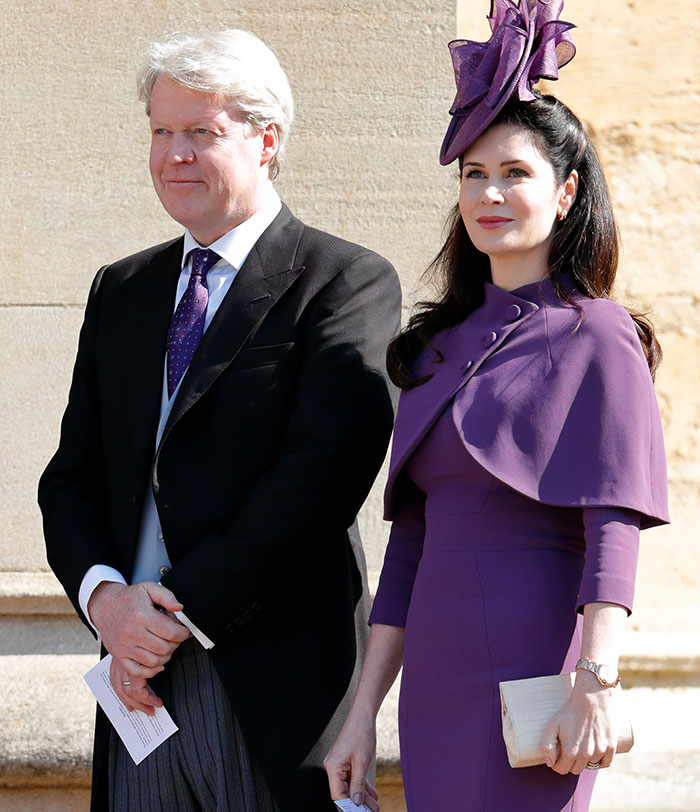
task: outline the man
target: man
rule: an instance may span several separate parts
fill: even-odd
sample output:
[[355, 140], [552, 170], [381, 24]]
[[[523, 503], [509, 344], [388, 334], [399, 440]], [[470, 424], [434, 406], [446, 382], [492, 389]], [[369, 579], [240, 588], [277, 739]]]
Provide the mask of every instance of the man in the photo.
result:
[[152, 134], [150, 166], [154, 186], [166, 211], [185, 228], [184, 236], [101, 268], [89, 296], [59, 448], [42, 477], [39, 490], [49, 561], [84, 622], [99, 632], [104, 648], [112, 654], [111, 682], [126, 705], [150, 713], [164, 702], [181, 730], [136, 767], [102, 714], [97, 712], [92, 811], [189, 810], [311, 812], [334, 809], [321, 763], [346, 713], [363, 647], [368, 603], [364, 560], [354, 520], [384, 457], [394, 414], [384, 375], [384, 352], [399, 322], [400, 292], [394, 269], [375, 253], [302, 225], [279, 200], [273, 185], [292, 116], [292, 100], [285, 74], [265, 44], [246, 32], [227, 31], [198, 38], [180, 37], [152, 46], [140, 78]]

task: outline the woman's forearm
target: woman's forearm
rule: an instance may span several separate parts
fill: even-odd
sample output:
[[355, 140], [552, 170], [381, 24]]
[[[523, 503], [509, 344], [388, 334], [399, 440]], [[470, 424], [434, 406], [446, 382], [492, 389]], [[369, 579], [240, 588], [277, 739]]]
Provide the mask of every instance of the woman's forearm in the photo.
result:
[[[581, 649], [581, 657], [603, 664], [609, 665], [617, 669], [624, 630], [627, 617], [627, 610], [618, 604], [601, 602], [593, 602], [585, 605]], [[582, 687], [593, 687], [598, 684], [595, 674], [580, 670], [577, 673], [576, 683]]]
[[[614, 694], [612, 688], [601, 684], [591, 671], [579, 669], [571, 696], [547, 725], [542, 741], [543, 754], [548, 765], [560, 774], [572, 773], [579, 774], [587, 767], [608, 767], [613, 759], [617, 737], [614, 725]], [[626, 608], [612, 603], [592, 602], [585, 605], [581, 652], [582, 657], [617, 669], [622, 635], [627, 615]]]
[[402, 664], [405, 628], [375, 623], [371, 628], [366, 656], [351, 713], [376, 716], [383, 700], [396, 678]]
[[371, 629], [368, 649], [353, 705], [337, 740], [324, 762], [328, 774], [331, 797], [336, 800], [349, 797], [358, 805], [364, 803], [374, 812], [378, 811], [377, 792], [367, 780], [368, 771], [376, 750], [376, 716], [384, 698], [394, 681], [402, 663], [404, 634], [404, 628], [375, 623]]

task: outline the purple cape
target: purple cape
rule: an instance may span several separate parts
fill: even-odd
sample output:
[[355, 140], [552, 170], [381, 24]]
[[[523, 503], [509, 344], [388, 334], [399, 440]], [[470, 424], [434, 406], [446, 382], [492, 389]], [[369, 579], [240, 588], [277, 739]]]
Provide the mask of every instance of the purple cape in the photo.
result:
[[445, 356], [440, 364], [434, 351], [426, 347], [416, 363], [417, 374], [434, 373], [427, 383], [402, 393], [394, 436], [390, 473], [385, 495], [385, 516], [391, 519], [401, 498], [403, 465], [450, 401], [454, 423], [467, 450], [485, 469], [517, 491], [541, 502], [557, 506], [628, 508], [640, 512], [642, 529], [668, 522], [666, 465], [660, 418], [650, 375], [633, 320], [622, 306], [608, 299], [590, 299], [574, 292], [571, 297], [582, 311], [558, 299], [548, 279], [508, 292], [487, 283], [485, 303], [459, 325], [437, 335], [431, 344]]

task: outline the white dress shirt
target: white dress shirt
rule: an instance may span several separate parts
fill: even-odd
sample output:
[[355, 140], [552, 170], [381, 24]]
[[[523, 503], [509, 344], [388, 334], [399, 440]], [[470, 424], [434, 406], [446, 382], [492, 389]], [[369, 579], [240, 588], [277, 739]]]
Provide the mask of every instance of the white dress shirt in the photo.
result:
[[[251, 217], [208, 246], [222, 258], [207, 272], [207, 283], [209, 294], [204, 326], [206, 331], [243, 263], [259, 238], [280, 212], [281, 203], [277, 194], [271, 186], [269, 194], [260, 209]], [[150, 483], [146, 490], [131, 584], [147, 581], [158, 581], [171, 567]], [[88, 612], [88, 602], [94, 590], [103, 580], [125, 584], [126, 580], [120, 572], [107, 565], [97, 564], [89, 568], [82, 580], [79, 592], [79, 603], [85, 615], [94, 627]], [[184, 235], [182, 269], [178, 282], [173, 313], [186, 290], [189, 282], [191, 263], [189, 255], [193, 249], [202, 248], [187, 229]], [[168, 394], [166, 365], [164, 357], [161, 407], [156, 442], [157, 449], [180, 384], [169, 399]], [[180, 611], [175, 615], [207, 649], [213, 647], [213, 642]]]

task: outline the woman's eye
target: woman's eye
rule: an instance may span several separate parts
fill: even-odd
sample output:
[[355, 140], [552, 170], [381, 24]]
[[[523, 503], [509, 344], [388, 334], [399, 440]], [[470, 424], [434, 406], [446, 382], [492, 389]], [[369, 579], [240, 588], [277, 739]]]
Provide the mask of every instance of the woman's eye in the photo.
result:
[[463, 178], [481, 178], [485, 176], [482, 171], [478, 169], [472, 169], [465, 171]]
[[528, 177], [527, 171], [522, 168], [514, 167], [509, 170], [508, 175], [510, 177]]

